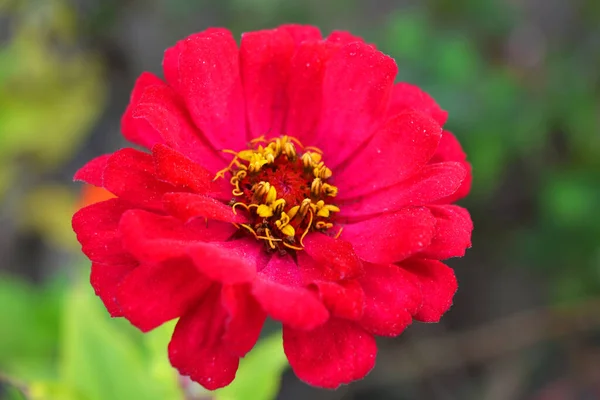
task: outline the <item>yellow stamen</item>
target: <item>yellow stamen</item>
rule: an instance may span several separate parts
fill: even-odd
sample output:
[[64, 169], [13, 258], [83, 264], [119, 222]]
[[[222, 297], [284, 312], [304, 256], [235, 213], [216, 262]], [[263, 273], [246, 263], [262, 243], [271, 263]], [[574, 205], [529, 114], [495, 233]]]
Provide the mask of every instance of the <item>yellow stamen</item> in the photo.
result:
[[[234, 199], [229, 203], [234, 214], [238, 215], [239, 207], [243, 208], [250, 224], [233, 224], [239, 229], [245, 229], [257, 239], [265, 242], [269, 249], [281, 251], [291, 250], [300, 251], [304, 248], [303, 239], [312, 231], [323, 231], [331, 228], [335, 225], [328, 220], [334, 212], [339, 212], [340, 208], [328, 202], [338, 194], [338, 188], [326, 181], [332, 176], [332, 171], [324, 164], [321, 150], [314, 147], [304, 147], [298, 139], [286, 135], [268, 140], [263, 136], [249, 141], [249, 148], [241, 151], [225, 150], [223, 152], [234, 156], [227, 168], [217, 172], [214, 179], [224, 178], [226, 173], [231, 173], [229, 181]], [[293, 187], [285, 186], [287, 177], [278, 175], [283, 173], [295, 176], [287, 182], [293, 182]], [[287, 163], [291, 164], [289, 169], [278, 171], [279, 167]], [[296, 198], [302, 199], [298, 204]], [[277, 179], [273, 185], [273, 178]]]

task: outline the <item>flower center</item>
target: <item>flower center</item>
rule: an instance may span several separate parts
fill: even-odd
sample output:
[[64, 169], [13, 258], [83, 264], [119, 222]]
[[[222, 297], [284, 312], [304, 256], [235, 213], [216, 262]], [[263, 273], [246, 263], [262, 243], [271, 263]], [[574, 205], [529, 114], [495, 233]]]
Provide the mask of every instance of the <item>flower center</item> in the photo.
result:
[[322, 151], [314, 147], [304, 147], [298, 139], [288, 136], [282, 137], [267, 140], [263, 137], [252, 140], [248, 149], [237, 152], [230, 150], [223, 151], [235, 155], [228, 167], [218, 172], [215, 179], [224, 178], [228, 172], [231, 176], [232, 193], [234, 197], [230, 203], [235, 214], [237, 206], [243, 208], [248, 212], [249, 220], [248, 224], [235, 224], [250, 233], [258, 240], [263, 240], [269, 249], [282, 251], [304, 249], [303, 239], [311, 231], [325, 231], [333, 227], [332, 214], [341, 210], [331, 202], [339, 190], [328, 182], [333, 172], [322, 162]]

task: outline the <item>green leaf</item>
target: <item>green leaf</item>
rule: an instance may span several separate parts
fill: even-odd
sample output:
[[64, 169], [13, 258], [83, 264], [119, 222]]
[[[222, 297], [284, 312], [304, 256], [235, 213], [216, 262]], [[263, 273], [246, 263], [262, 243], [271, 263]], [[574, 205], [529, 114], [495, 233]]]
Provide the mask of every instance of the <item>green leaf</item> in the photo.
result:
[[21, 280], [5, 276], [0, 276], [0, 326], [11, 329], [0, 329], [0, 369], [23, 379], [33, 379], [48, 378], [51, 374], [51, 359], [56, 350], [56, 343], [58, 339], [59, 323], [60, 291], [63, 286], [54, 282], [41, 287], [36, 287]]
[[213, 393], [216, 400], [242, 400], [250, 398], [254, 400], [270, 400], [275, 398], [279, 388], [281, 375], [287, 366], [287, 360], [283, 350], [281, 331], [260, 341], [250, 353], [246, 357], [242, 359], [235, 379], [232, 384]]
[[181, 398], [181, 394], [172, 393], [173, 384], [165, 385], [165, 379], [155, 379], [152, 372], [153, 364], [148, 362], [144, 349], [139, 343], [143, 343], [143, 337], [140, 332], [136, 342], [133, 334], [129, 333], [113, 320], [110, 319], [97, 298], [93, 296], [91, 287], [79, 285], [68, 293], [65, 304], [60, 371], [60, 382], [78, 394], [77, 399], [94, 400], [117, 399], [128, 399], [163, 400], [167, 393], [169, 399]]

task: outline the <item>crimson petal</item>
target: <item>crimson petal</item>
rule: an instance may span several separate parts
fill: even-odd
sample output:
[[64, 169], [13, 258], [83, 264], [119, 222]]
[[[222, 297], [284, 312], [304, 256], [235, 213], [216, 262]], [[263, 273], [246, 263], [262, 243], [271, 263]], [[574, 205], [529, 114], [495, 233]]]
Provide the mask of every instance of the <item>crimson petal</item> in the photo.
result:
[[232, 353], [223, 341], [223, 337], [226, 325], [227, 311], [222, 304], [219, 287], [217, 286], [210, 289], [203, 299], [194, 309], [187, 312], [178, 322], [169, 345], [169, 358], [172, 365], [178, 369], [181, 375], [188, 376], [209, 390], [213, 390], [227, 385], [233, 381], [239, 362], [239, 357]]
[[251, 294], [249, 285], [228, 285], [223, 287], [222, 292], [222, 303], [229, 316], [226, 325], [226, 329], [223, 337], [223, 341], [232, 353], [242, 357], [252, 349], [259, 337], [263, 325], [266, 318], [266, 314], [258, 303]]
[[422, 90], [417, 86], [401, 82], [394, 85], [391, 95], [390, 104], [388, 111], [388, 116], [391, 117], [402, 112], [414, 110], [422, 112], [432, 117], [441, 127], [445, 124], [447, 119], [448, 113], [440, 108], [440, 107], [431, 96]]
[[116, 296], [118, 286], [138, 265], [134, 262], [123, 264], [103, 264], [92, 261], [90, 278], [90, 282], [96, 294], [101, 299], [110, 315], [113, 317], [122, 317], [123, 313], [120, 305], [117, 301]]
[[356, 252], [363, 260], [375, 263], [387, 264], [402, 260], [421, 251], [429, 245], [435, 232], [435, 219], [429, 210], [423, 206], [418, 208], [407, 208], [391, 214], [384, 214], [362, 222], [347, 225], [342, 233], [342, 238], [352, 243]]
[[297, 330], [284, 325], [283, 332], [283, 344], [285, 353], [295, 374], [301, 379], [309, 384], [325, 388], [334, 389], [340, 386], [362, 378], [374, 367], [377, 349], [374, 337], [352, 322], [338, 319], [332, 319], [325, 324], [310, 331]]
[[256, 31], [243, 34], [240, 47], [240, 66], [246, 103], [247, 118], [248, 124], [252, 137], [258, 137], [262, 135], [275, 136], [281, 135], [287, 107], [286, 88], [290, 73], [290, 62], [295, 46], [294, 39], [286, 30], [280, 29]]
[[443, 314], [452, 306], [452, 299], [457, 289], [457, 281], [453, 270], [438, 260], [410, 259], [401, 263], [400, 267], [410, 272], [416, 278], [422, 294], [422, 304], [419, 310], [414, 314], [414, 318], [423, 322], [438, 322]]
[[109, 199], [109, 200], [93, 204], [83, 208], [74, 214], [72, 221], [72, 225], [78, 240], [81, 244], [83, 253], [93, 262], [105, 264], [129, 264], [134, 261], [133, 257], [124, 250], [120, 239], [120, 234], [118, 229], [120, 219], [125, 212], [130, 209], [130, 205], [119, 199]]
[[397, 115], [384, 126], [376, 132], [373, 138], [346, 166], [335, 172], [340, 192], [340, 198], [350, 198], [366, 194], [391, 186], [408, 178], [421, 169], [433, 156], [439, 143], [442, 131], [440, 126], [428, 116], [420, 113], [411, 112]]
[[[176, 89], [182, 97], [196, 125], [204, 134], [215, 149], [239, 149], [247, 142], [244, 99], [239, 67], [239, 54], [236, 42], [228, 30], [215, 28], [187, 38], [177, 48], [179, 52], [165, 54], [165, 63], [170, 65], [177, 62], [177, 82]], [[167, 56], [176, 60], [167, 62]]]
[[258, 275], [253, 284], [252, 293], [270, 317], [281, 322], [285, 325], [298, 329], [310, 330], [324, 323], [328, 319], [329, 314], [326, 308], [312, 291], [302, 286], [301, 279], [297, 271], [297, 267], [290, 256], [281, 257], [274, 255], [266, 267]]
[[162, 210], [162, 194], [176, 190], [174, 186], [158, 180], [155, 175], [154, 163], [151, 155], [131, 148], [125, 148], [112, 154], [108, 160], [104, 173], [104, 187], [109, 191], [120, 198], [140, 207], [158, 210]]
[[393, 59], [363, 43], [353, 42], [344, 46], [333, 55], [327, 64], [323, 81], [322, 110], [315, 145], [323, 150], [327, 158], [326, 162], [330, 168], [334, 169], [350, 156], [370, 138], [385, 113], [394, 79], [397, 72], [397, 66]]
[[455, 193], [465, 178], [466, 172], [463, 166], [456, 162], [445, 162], [425, 166], [421, 171], [403, 182], [367, 195], [353, 199], [340, 199], [339, 202], [341, 210], [340, 215], [341, 219], [349, 222], [364, 219], [385, 212], [395, 212], [407, 206], [420, 206], [430, 204]]
[[93, 159], [87, 163], [75, 173], [74, 177], [74, 181], [82, 181], [95, 186], [99, 187], [103, 187], [103, 178], [104, 170], [106, 167], [107, 162], [111, 155], [107, 154], [108, 155], [102, 155]]
[[133, 112], [141, 98], [143, 93], [148, 89], [152, 87], [157, 87], [165, 85], [163, 81], [152, 73], [144, 72], [140, 76], [136, 81], [130, 97], [130, 102], [121, 120], [121, 129], [124, 137], [129, 141], [149, 149], [155, 144], [165, 142], [161, 135], [151, 125], [137, 121], [133, 114]]
[[412, 321], [412, 316], [421, 308], [422, 298], [421, 291], [416, 279], [408, 272], [394, 265], [368, 264], [367, 273], [360, 279], [360, 283], [365, 293], [365, 304], [364, 315], [360, 322], [361, 326], [371, 333], [382, 336], [398, 336]]
[[121, 308], [124, 316], [134, 325], [144, 332], [154, 329], [165, 322], [180, 316], [197, 303], [211, 284], [209, 280], [201, 276], [189, 260], [181, 259], [175, 259], [162, 262], [154, 265], [144, 264], [132, 271], [121, 283], [117, 292], [117, 301]]
[[438, 259], [442, 260], [453, 257], [460, 257], [464, 256], [466, 249], [471, 247], [471, 235], [473, 228], [473, 224], [467, 210], [458, 206], [450, 205], [441, 205], [439, 206], [430, 206], [428, 207], [436, 219], [436, 232], [429, 246], [421, 255], [423, 258]]
[[180, 220], [170, 216], [160, 216], [156, 214], [140, 210], [130, 210], [122, 216], [119, 227], [122, 237], [123, 246], [140, 261], [147, 263], [156, 263], [173, 258], [180, 258], [188, 255], [188, 250], [195, 244], [201, 244], [208, 241], [225, 241], [236, 231], [232, 224], [215, 221], [206, 222], [197, 220], [184, 225]]

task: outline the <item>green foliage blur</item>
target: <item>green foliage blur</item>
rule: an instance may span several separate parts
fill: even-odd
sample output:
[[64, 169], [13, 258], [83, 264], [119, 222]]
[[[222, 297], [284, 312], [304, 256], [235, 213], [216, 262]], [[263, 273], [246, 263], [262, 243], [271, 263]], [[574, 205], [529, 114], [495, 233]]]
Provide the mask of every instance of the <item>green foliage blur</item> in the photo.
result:
[[[460, 280], [474, 269], [524, 270], [534, 281], [537, 303], [547, 306], [574, 305], [600, 295], [600, 101], [600, 9], [593, 0], [583, 0], [564, 5], [571, 19], [532, 10], [528, 3], [487, 0], [429, 0], [410, 6], [354, 0], [289, 2], [281, 0], [231, 0], [220, 2], [177, 0], [152, 0], [153, 12], [141, 1], [0, 0], [0, 264], [0, 399], [68, 400], [217, 398], [215, 399], [275, 399], [286, 364], [278, 335], [266, 336], [243, 362], [234, 385], [210, 395], [177, 375], [167, 361], [166, 348], [173, 323], [144, 336], [123, 320], [111, 320], [87, 283], [88, 267], [71, 232], [70, 217], [80, 204], [80, 189], [69, 181], [74, 170], [90, 157], [125, 145], [116, 139], [118, 122], [134, 78], [145, 69], [158, 71], [162, 50], [179, 38], [212, 25], [225, 25], [236, 34], [292, 21], [319, 25], [325, 33], [336, 28], [352, 30], [397, 60], [401, 79], [426, 89], [450, 115], [446, 128], [457, 134], [474, 168], [473, 193], [464, 201], [475, 221], [473, 256], [453, 262]], [[476, 284], [498, 293], [499, 301], [512, 295], [483, 280]], [[462, 285], [461, 293], [477, 293]], [[488, 320], [497, 317], [490, 307]], [[460, 316], [460, 304], [451, 313]], [[147, 51], [129, 54], [131, 48]]]

